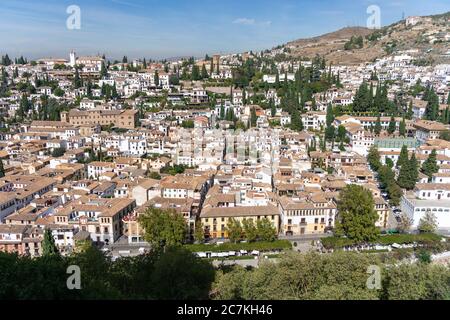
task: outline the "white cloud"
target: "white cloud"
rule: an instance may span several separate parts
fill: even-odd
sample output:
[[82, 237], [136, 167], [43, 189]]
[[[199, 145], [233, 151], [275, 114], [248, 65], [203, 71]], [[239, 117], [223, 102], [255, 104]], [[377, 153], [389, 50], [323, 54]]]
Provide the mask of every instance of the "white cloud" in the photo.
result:
[[244, 25], [259, 26], [266, 26], [266, 27], [270, 26], [272, 22], [270, 21], [265, 21], [259, 22], [252, 18], [251, 19], [247, 18], [240, 18], [236, 19], [231, 23], [236, 24]]
[[239, 18], [235, 20], [234, 19], [233, 24], [235, 24], [250, 25], [254, 25], [256, 23], [255, 19], [241, 18]]

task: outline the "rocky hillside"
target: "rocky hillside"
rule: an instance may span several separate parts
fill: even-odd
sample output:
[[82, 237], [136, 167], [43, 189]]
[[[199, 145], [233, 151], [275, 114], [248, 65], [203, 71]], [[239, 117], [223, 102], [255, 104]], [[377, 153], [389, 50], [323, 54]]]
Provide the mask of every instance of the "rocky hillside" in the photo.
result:
[[403, 20], [379, 30], [373, 30], [362, 27], [350, 27], [309, 39], [302, 39], [290, 42], [283, 46], [286, 53], [293, 57], [313, 57], [318, 54], [335, 64], [357, 64], [371, 61], [397, 51], [412, 49], [419, 49], [418, 63], [429, 64], [448, 62], [450, 57], [447, 53], [450, 48], [450, 12], [444, 14]]

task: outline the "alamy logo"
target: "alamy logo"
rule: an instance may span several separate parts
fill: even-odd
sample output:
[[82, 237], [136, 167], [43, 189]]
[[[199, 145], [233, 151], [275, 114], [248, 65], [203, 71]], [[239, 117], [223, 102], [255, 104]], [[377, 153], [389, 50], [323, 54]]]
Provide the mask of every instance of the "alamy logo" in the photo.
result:
[[81, 288], [81, 271], [79, 266], [75, 265], [71, 265], [67, 268], [66, 273], [71, 275], [67, 278], [66, 285], [69, 290], [73, 290], [75, 289], [80, 290]]
[[370, 275], [366, 282], [366, 285], [369, 290], [380, 290], [381, 288], [381, 270], [379, 266], [374, 265], [370, 265], [367, 270], [367, 273], [370, 274]]
[[375, 5], [370, 5], [367, 9], [367, 14], [371, 15], [367, 18], [367, 28], [370, 29], [380, 29], [381, 27], [381, 10], [379, 6]]
[[75, 5], [69, 5], [71, 6], [67, 7], [66, 12], [69, 16], [66, 21], [66, 23], [67, 29], [72, 30], [77, 30], [81, 29], [81, 10], [79, 6]]

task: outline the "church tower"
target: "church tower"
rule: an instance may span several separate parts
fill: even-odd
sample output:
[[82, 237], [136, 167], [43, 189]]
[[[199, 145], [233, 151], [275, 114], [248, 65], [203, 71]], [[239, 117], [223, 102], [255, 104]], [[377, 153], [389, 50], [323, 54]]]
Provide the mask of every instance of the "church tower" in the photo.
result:
[[70, 65], [71, 67], [75, 67], [76, 63], [76, 53], [72, 50], [70, 54]]

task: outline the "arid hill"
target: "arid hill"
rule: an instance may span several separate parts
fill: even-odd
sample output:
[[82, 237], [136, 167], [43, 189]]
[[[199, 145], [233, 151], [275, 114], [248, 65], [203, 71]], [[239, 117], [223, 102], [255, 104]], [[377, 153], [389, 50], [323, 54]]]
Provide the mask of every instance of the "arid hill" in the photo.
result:
[[[426, 64], [448, 62], [450, 57], [447, 53], [450, 47], [449, 37], [450, 33], [450, 12], [438, 15], [403, 20], [378, 30], [373, 30], [362, 27], [348, 27], [313, 38], [295, 40], [284, 45], [285, 51], [288, 55], [296, 58], [303, 57], [311, 58], [318, 54], [325, 57], [334, 64], [358, 64], [372, 61], [376, 59], [400, 50], [419, 49], [418, 57]], [[354, 45], [348, 44], [352, 37], [363, 37], [362, 45]], [[344, 48], [347, 42], [347, 49]]]

